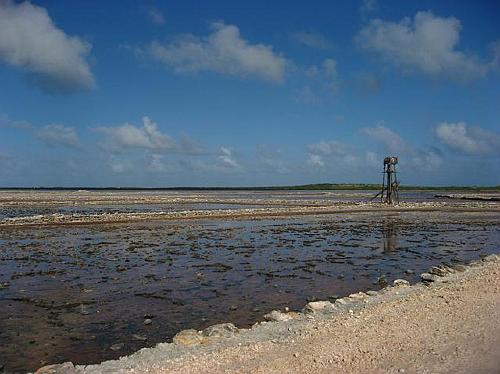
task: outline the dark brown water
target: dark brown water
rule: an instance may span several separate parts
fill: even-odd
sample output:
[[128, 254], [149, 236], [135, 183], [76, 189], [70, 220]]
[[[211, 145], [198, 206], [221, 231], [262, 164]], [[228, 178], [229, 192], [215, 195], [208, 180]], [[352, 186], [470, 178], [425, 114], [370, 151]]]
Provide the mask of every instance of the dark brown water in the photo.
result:
[[[378, 213], [267, 220], [161, 222], [71, 227], [60, 226], [0, 231], [0, 362], [9, 372], [32, 370], [44, 364], [71, 360], [77, 363], [94, 363], [113, 358], [171, 339], [174, 334], [184, 328], [202, 328], [215, 323], [231, 321], [241, 327], [251, 325], [272, 309], [287, 307], [298, 310], [309, 300], [342, 296], [358, 290], [378, 289], [377, 280], [383, 274], [388, 282], [402, 277], [416, 282], [419, 273], [438, 263], [466, 262], [485, 254], [500, 251], [500, 230], [498, 213], [437, 213]], [[108, 348], [115, 343], [124, 343], [124, 349], [115, 352]], [[143, 325], [145, 314], [153, 320], [152, 325]], [[147, 337], [146, 341], [137, 339], [133, 334]]]

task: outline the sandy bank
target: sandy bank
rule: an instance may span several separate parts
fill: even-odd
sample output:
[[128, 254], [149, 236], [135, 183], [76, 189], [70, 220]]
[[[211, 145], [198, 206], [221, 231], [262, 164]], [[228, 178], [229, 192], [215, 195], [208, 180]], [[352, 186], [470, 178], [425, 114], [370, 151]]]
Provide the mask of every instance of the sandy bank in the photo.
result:
[[500, 257], [492, 255], [467, 267], [458, 266], [453, 269], [444, 266], [435, 268], [421, 277], [427, 281], [409, 287], [403, 282], [378, 292], [360, 293], [338, 300], [334, 304], [327, 302], [309, 303], [301, 313], [274, 313], [266, 319], [283, 321], [258, 323], [252, 329], [237, 329], [230, 325], [220, 325], [200, 332], [187, 330], [177, 335], [173, 344], [162, 343], [151, 349], [144, 349], [130, 356], [96, 365], [74, 366], [70, 363], [42, 368], [38, 373], [205, 373], [240, 372], [245, 373], [322, 372], [495, 372], [500, 366]]
[[0, 228], [9, 228], [39, 226], [70, 225], [109, 224], [166, 220], [219, 219], [254, 219], [280, 217], [350, 213], [389, 212], [491, 212], [500, 213], [500, 206], [473, 202], [448, 204], [450, 203], [422, 203], [401, 203], [396, 206], [389, 206], [378, 203], [339, 203], [326, 206], [254, 208], [248, 209], [241, 209], [191, 210], [167, 212], [125, 213], [79, 214], [60, 214], [38, 215], [25, 217], [7, 218], [0, 220]]

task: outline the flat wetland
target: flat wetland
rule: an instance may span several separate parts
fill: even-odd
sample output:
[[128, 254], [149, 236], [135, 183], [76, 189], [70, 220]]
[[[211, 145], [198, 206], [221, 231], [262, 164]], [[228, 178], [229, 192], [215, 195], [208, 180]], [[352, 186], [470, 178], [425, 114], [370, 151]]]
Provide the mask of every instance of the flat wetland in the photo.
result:
[[369, 201], [372, 191], [220, 191], [214, 192], [154, 191], [0, 191], [0, 363], [8, 371], [24, 372], [51, 363], [70, 361], [80, 364], [95, 363], [129, 354], [141, 348], [169, 341], [178, 331], [188, 328], [201, 329], [219, 322], [232, 322], [241, 327], [250, 326], [272, 309], [301, 309], [307, 301], [333, 299], [361, 290], [378, 289], [398, 278], [417, 281], [420, 273], [437, 263], [461, 263], [476, 259], [482, 255], [500, 252], [500, 205], [494, 201], [471, 201], [435, 198], [432, 192], [409, 191], [401, 193], [402, 205], [390, 209]]

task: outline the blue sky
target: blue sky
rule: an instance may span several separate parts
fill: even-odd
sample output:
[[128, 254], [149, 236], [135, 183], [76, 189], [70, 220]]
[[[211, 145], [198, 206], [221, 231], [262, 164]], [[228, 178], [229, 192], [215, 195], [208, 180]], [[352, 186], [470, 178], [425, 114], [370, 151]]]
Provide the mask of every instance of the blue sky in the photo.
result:
[[497, 18], [500, 4], [494, 1], [317, 1], [284, 3], [219, 1], [207, 2], [66, 1], [0, 2], [0, 186], [237, 186], [280, 185], [327, 182], [380, 182], [383, 156], [395, 154], [400, 157], [400, 178], [404, 184], [463, 185], [500, 185], [500, 29]]

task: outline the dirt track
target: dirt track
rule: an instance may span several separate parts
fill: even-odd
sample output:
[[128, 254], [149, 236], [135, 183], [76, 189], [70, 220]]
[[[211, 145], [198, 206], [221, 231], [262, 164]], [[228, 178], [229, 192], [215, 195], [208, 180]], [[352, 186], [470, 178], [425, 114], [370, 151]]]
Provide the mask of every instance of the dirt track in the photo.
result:
[[[455, 273], [430, 286], [394, 287], [364, 301], [346, 305], [333, 314], [315, 313], [307, 315], [299, 321], [276, 322], [263, 324], [250, 330], [244, 330], [230, 338], [219, 338], [215, 343], [209, 340], [196, 346], [184, 347], [177, 344], [161, 344], [156, 347], [119, 360], [86, 367], [77, 367], [74, 372], [85, 373], [117, 372], [130, 373], [235, 373], [291, 373], [308, 372], [321, 373], [344, 372], [407, 372], [500, 373], [500, 262], [497, 256], [496, 261], [482, 263], [469, 269], [463, 273]], [[65, 370], [72, 373], [72, 365], [68, 365]]]

